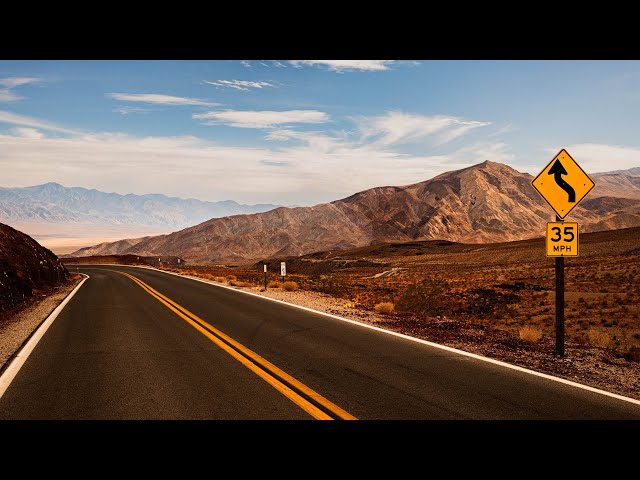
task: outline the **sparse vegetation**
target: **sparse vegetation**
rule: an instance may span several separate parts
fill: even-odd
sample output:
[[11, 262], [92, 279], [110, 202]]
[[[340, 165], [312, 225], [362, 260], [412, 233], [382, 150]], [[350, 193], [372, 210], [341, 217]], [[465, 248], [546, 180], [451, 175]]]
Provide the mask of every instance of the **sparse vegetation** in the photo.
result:
[[283, 284], [283, 288], [284, 290], [289, 292], [296, 291], [299, 289], [299, 286], [297, 282], [293, 281], [287, 281]]
[[338, 297], [343, 297], [349, 293], [349, 288], [347, 284], [342, 280], [333, 275], [321, 275], [315, 279], [315, 290], [326, 294]]
[[624, 356], [628, 361], [639, 362], [640, 362], [640, 347], [638, 346], [631, 346]]
[[592, 346], [602, 348], [606, 348], [610, 345], [611, 341], [610, 336], [606, 333], [596, 329], [590, 328], [587, 333], [589, 342]]
[[542, 330], [538, 327], [527, 325], [519, 330], [519, 337], [524, 341], [533, 343], [537, 342], [541, 339], [542, 335]]
[[399, 310], [425, 315], [439, 315], [443, 310], [444, 292], [449, 289], [449, 284], [445, 280], [437, 279], [426, 279], [421, 283], [409, 285], [400, 298], [397, 306]]
[[381, 313], [387, 315], [388, 315], [394, 312], [395, 306], [392, 302], [383, 302], [376, 304], [374, 308], [376, 312]]
[[281, 288], [282, 282], [276, 281], [272, 281], [268, 282], [268, 288], [277, 288], [275, 289]]

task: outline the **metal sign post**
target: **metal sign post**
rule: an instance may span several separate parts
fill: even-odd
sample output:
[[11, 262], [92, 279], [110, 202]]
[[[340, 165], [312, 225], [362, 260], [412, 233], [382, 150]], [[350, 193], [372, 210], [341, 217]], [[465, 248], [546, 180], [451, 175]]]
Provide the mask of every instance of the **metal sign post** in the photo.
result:
[[546, 247], [547, 256], [555, 256], [555, 306], [556, 310], [555, 327], [555, 354], [561, 357], [565, 355], [564, 331], [565, 323], [564, 309], [565, 305], [565, 274], [564, 270], [565, 256], [578, 256], [578, 224], [574, 222], [564, 222], [564, 218], [578, 205], [595, 186], [593, 181], [564, 148], [558, 153], [530, 183], [534, 188], [556, 213], [556, 223], [551, 222], [547, 224]]
[[267, 264], [265, 264], [263, 265], [264, 273], [264, 285], [265, 291], [267, 288]]
[[[555, 329], [555, 354], [561, 357], [563, 357], [565, 353], [564, 342], [564, 302], [565, 298], [564, 291], [564, 256], [556, 256], [555, 261], [556, 290], [555, 295], [556, 310]], [[556, 215], [556, 221], [561, 221], [560, 217]]]

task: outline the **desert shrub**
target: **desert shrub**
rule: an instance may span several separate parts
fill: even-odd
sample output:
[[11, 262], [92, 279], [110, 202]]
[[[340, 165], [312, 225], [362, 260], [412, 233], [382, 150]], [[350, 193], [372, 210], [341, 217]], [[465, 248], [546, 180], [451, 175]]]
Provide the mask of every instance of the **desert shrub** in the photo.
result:
[[526, 325], [519, 330], [519, 336], [523, 341], [534, 343], [539, 341], [542, 336], [542, 332], [540, 328], [533, 326]]
[[608, 334], [599, 330], [595, 329], [589, 329], [588, 334], [589, 342], [592, 346], [596, 347], [605, 348], [609, 346], [611, 339]]
[[624, 357], [629, 361], [638, 362], [640, 362], [640, 347], [638, 346], [633, 346], [629, 348], [629, 350], [625, 353]]
[[283, 288], [284, 290], [289, 292], [298, 290], [299, 286], [297, 282], [292, 281], [288, 281], [283, 284]]
[[226, 279], [224, 277], [216, 276], [213, 280], [217, 282], [224, 283]]
[[341, 279], [335, 276], [331, 275], [323, 275], [316, 279], [315, 284], [315, 290], [319, 292], [338, 297], [344, 296], [350, 293], [348, 285]]
[[277, 281], [270, 281], [268, 284], [268, 288], [280, 288], [281, 286], [281, 282]]
[[235, 286], [242, 287], [250, 287], [254, 286], [252, 283], [243, 281], [236, 281], [235, 284]]
[[[480, 317], [492, 317], [498, 319], [509, 313], [509, 306], [520, 301], [520, 296], [514, 293], [509, 292], [505, 293], [489, 288], [478, 288], [471, 291], [467, 306], [467, 311], [469, 314], [476, 315]], [[549, 307], [545, 307], [541, 312], [542, 314], [549, 312]]]
[[374, 308], [376, 312], [388, 315], [392, 313], [395, 309], [395, 305], [391, 302], [382, 302], [377, 304], [376, 304]]
[[442, 313], [443, 308], [444, 294], [449, 288], [449, 284], [445, 280], [437, 279], [429, 279], [420, 283], [409, 285], [400, 298], [396, 307], [400, 310], [426, 315], [436, 315]]

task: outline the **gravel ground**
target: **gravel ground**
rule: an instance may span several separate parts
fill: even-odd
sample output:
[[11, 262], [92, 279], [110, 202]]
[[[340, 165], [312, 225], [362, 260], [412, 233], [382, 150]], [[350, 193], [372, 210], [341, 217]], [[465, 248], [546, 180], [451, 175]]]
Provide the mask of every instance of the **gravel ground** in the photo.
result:
[[83, 277], [78, 276], [68, 283], [49, 290], [39, 292], [40, 297], [7, 318], [3, 318], [0, 324], [0, 370], [10, 358], [20, 347], [31, 334], [68, 295]]
[[566, 343], [566, 356], [560, 359], [553, 355], [554, 346], [552, 338], [544, 338], [534, 344], [523, 341], [507, 332], [480, 324], [442, 318], [427, 319], [396, 315], [385, 315], [358, 308], [351, 302], [317, 292], [305, 291], [286, 292], [281, 289], [268, 289], [265, 293], [254, 287], [232, 287], [283, 301], [351, 319], [433, 342], [549, 374], [640, 400], [640, 363], [629, 361], [609, 350], [570, 343]]

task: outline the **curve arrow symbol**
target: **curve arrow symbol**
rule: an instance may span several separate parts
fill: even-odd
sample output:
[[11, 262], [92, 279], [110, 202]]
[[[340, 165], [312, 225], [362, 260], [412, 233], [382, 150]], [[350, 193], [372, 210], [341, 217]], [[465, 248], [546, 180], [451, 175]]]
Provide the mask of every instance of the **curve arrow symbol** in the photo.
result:
[[568, 196], [568, 202], [575, 203], [575, 192], [574, 188], [565, 181], [562, 177], [562, 175], [567, 175], [567, 171], [559, 160], [556, 160], [553, 166], [549, 169], [548, 174], [550, 175], [554, 174], [554, 179], [560, 188], [567, 192]]

